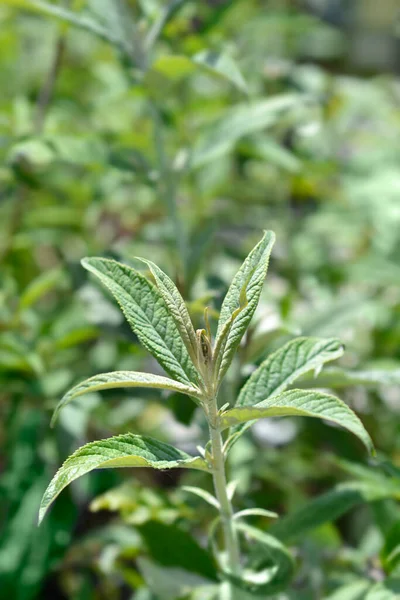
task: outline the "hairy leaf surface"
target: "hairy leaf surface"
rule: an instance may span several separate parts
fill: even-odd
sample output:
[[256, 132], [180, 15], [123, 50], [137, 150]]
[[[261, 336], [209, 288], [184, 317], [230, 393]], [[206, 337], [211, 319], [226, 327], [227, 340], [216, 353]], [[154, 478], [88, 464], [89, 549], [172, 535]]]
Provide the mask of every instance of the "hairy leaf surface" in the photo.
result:
[[93, 442], [85, 445], [80, 448], [67, 459], [53, 478], [44, 494], [40, 507], [39, 522], [42, 520], [48, 508], [64, 488], [77, 478], [95, 469], [127, 467], [152, 467], [156, 469], [191, 468], [208, 471], [207, 463], [200, 457], [193, 457], [170, 445], [149, 437], [136, 435], [129, 433], [118, 436]]
[[360, 420], [350, 408], [342, 401], [334, 396], [320, 392], [294, 389], [260, 402], [254, 406], [248, 406], [236, 407], [221, 414], [221, 425], [222, 429], [235, 426], [262, 418], [270, 417], [297, 416], [317, 417], [340, 425], [354, 434], [362, 441], [369, 451], [373, 453], [373, 445], [369, 435]]
[[198, 389], [192, 386], [186, 385], [165, 377], [152, 374], [132, 371], [117, 371], [115, 372], [105, 373], [94, 376], [78, 384], [66, 393], [57, 406], [52, 419], [52, 424], [54, 423], [60, 410], [68, 403], [75, 398], [85, 394], [108, 389], [137, 387], [165, 389], [180, 393], [183, 393], [198, 399], [200, 393]]
[[274, 232], [266, 231], [263, 237], [250, 253], [232, 281], [222, 305], [219, 319], [215, 345], [218, 352], [215, 358], [218, 366], [218, 380], [220, 380], [227, 369], [240, 342], [249, 324], [258, 304], [262, 288], [268, 267], [269, 259], [275, 239]]
[[197, 356], [197, 345], [196, 336], [192, 322], [185, 303], [179, 291], [173, 281], [153, 262], [142, 258], [137, 259], [147, 264], [156, 282], [158, 288], [172, 317], [173, 317], [178, 330], [193, 361], [195, 361]]
[[310, 371], [320, 369], [324, 363], [340, 357], [343, 353], [343, 346], [337, 339], [325, 339], [300, 337], [290, 341], [281, 348], [269, 356], [254, 372], [243, 387], [239, 395], [237, 406], [255, 405], [259, 402], [282, 392], [301, 375]]
[[175, 322], [169, 311], [161, 294], [143, 275], [131, 268], [113, 260], [98, 258], [87, 258], [82, 261], [83, 266], [98, 277], [103, 284], [109, 289], [119, 304], [129, 323], [141, 342], [153, 355], [170, 375], [182, 383], [189, 384], [198, 380], [198, 375], [180, 335]]

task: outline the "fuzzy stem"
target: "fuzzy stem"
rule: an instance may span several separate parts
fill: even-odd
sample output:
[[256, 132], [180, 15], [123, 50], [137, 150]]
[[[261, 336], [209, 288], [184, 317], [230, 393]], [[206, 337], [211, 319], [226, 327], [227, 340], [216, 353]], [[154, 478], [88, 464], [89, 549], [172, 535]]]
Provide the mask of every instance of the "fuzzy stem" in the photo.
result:
[[[222, 438], [220, 430], [218, 426], [217, 403], [214, 397], [209, 406], [209, 427], [212, 453], [213, 463], [213, 479], [215, 492], [220, 508], [220, 515], [224, 536], [224, 543], [227, 554], [227, 567], [230, 572], [238, 574], [241, 568], [239, 543], [236, 531], [233, 525], [233, 510], [232, 505], [227, 493], [227, 481], [226, 477]], [[231, 590], [231, 600], [233, 600], [233, 590]]]

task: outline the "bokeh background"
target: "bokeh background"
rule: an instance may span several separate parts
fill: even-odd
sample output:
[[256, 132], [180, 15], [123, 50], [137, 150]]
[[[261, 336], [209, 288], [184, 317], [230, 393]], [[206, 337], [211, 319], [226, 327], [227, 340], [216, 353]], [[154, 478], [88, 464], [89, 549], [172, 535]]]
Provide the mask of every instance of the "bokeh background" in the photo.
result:
[[[257, 315], [223, 391], [222, 403], [232, 402], [252, 368], [280, 344], [298, 335], [337, 336], [347, 345], [340, 373], [320, 374], [320, 385], [331, 387], [358, 412], [377, 445], [379, 464], [369, 463], [359, 443], [341, 430], [313, 421], [284, 419], [261, 422], [233, 450], [229, 474], [238, 481], [237, 508], [262, 506], [290, 516], [310, 501], [298, 528], [283, 519], [274, 532], [293, 547], [299, 567], [291, 589], [278, 599], [316, 600], [321, 598], [364, 600], [369, 582], [381, 582], [397, 573], [400, 554], [400, 96], [400, 7], [397, 0], [208, 0], [203, 2], [148, 0], [77, 0], [54, 2], [2, 0], [0, 12], [0, 596], [12, 600], [150, 600], [192, 599], [193, 577], [214, 578], [215, 568], [206, 547], [211, 510], [199, 499], [180, 490], [180, 484], [211, 485], [201, 474], [155, 473], [143, 469], [93, 472], [62, 493], [40, 529], [35, 526], [40, 498], [50, 478], [67, 455], [87, 441], [127, 431], [155, 436], [193, 453], [205, 437], [204, 423], [185, 397], [153, 391], [116, 390], [86, 397], [65, 409], [55, 430], [48, 427], [53, 408], [70, 385], [99, 372], [122, 369], [160, 371], [134, 337], [114, 304], [79, 265], [86, 255], [114, 256], [129, 263], [138, 255], [155, 261], [178, 283], [198, 328], [206, 305], [215, 320], [230, 279], [264, 228], [276, 230], [277, 241]], [[178, 582], [175, 569], [187, 570], [192, 578]], [[136, 559], [146, 557], [145, 570]]]

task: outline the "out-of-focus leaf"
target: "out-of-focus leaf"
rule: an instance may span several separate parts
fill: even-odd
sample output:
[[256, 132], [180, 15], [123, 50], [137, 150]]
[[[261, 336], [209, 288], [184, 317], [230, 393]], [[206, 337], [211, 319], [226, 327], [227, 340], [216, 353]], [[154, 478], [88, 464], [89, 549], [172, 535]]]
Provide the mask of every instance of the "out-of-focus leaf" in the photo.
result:
[[209, 504], [218, 510], [219, 510], [220, 506], [218, 501], [215, 497], [205, 490], [197, 487], [191, 486], [182, 486], [182, 490], [193, 494], [203, 499]]
[[162, 55], [152, 64], [152, 70], [172, 80], [179, 80], [182, 78], [187, 76], [195, 71], [195, 66], [190, 58], [182, 55]]
[[229, 81], [235, 85], [242, 92], [247, 93], [247, 84], [235, 61], [229, 55], [209, 50], [205, 50], [197, 54], [193, 58], [194, 62], [212, 73], [216, 74]]
[[383, 582], [379, 582], [372, 586], [368, 593], [365, 597], [365, 600], [398, 600], [400, 593], [400, 579], [394, 579], [392, 580], [387, 580]]
[[229, 572], [225, 572], [226, 577], [233, 582], [237, 588], [242, 589], [254, 596], [263, 598], [276, 593], [286, 588], [289, 584], [294, 572], [294, 561], [288, 549], [278, 540], [271, 535], [266, 533], [246, 524], [238, 522], [235, 527], [247, 535], [251, 540], [255, 542], [255, 546], [252, 550], [251, 554], [254, 558], [255, 566], [255, 570], [246, 568], [240, 576]]
[[139, 568], [148, 586], [160, 600], [178, 600], [183, 599], [198, 593], [197, 600], [215, 600], [218, 587], [209, 580], [195, 573], [187, 571], [178, 567], [166, 567], [142, 557], [138, 559]]
[[176, 525], [168, 525], [154, 521], [150, 521], [140, 526], [139, 531], [143, 536], [150, 554], [152, 558], [160, 564], [166, 567], [177, 567], [207, 578], [213, 580], [217, 578], [216, 568], [213, 560], [209, 552], [202, 548], [190, 534]]
[[209, 127], [209, 133], [203, 134], [195, 146], [191, 158], [191, 168], [197, 168], [215, 160], [225, 154], [231, 151], [237, 141], [244, 136], [264, 129], [273, 125], [282, 114], [302, 102], [302, 97], [298, 95], [286, 95], [272, 99], [263, 100], [235, 107], [226, 111], [224, 115]]
[[301, 170], [302, 164], [299, 158], [298, 158], [291, 152], [275, 141], [272, 137], [261, 136], [254, 137], [249, 144], [249, 146], [253, 154], [264, 160], [268, 163], [281, 168], [290, 173], [297, 173]]
[[332, 594], [327, 597], [326, 600], [364, 600], [366, 592], [372, 586], [369, 580], [360, 579], [344, 586], [340, 588]]
[[270, 530], [272, 534], [286, 542], [296, 539], [307, 532], [320, 526], [325, 523], [334, 521], [356, 506], [366, 502], [374, 502], [383, 498], [399, 497], [399, 487], [383, 481], [379, 486], [376, 481], [364, 482], [357, 481], [340, 484], [330, 491], [314, 499], [308, 501], [305, 506], [301, 508], [272, 524]]
[[314, 378], [301, 380], [301, 384], [305, 387], [320, 387], [343, 388], [350, 386], [358, 385], [370, 388], [386, 385], [400, 385], [400, 368], [392, 366], [387, 368], [381, 367], [359, 370], [353, 370], [336, 367], [329, 368], [325, 370], [321, 374]]
[[190, 58], [183, 55], [163, 55], [157, 58], [152, 67], [153, 71], [162, 75], [171, 80], [176, 81], [195, 73], [199, 68], [211, 74], [215, 75], [228, 81], [234, 85], [241, 91], [247, 93], [247, 85], [235, 61], [228, 55], [221, 53], [207, 50], [199, 53]]
[[64, 287], [66, 280], [64, 272], [59, 269], [55, 269], [44, 272], [31, 282], [27, 288], [25, 289], [20, 298], [20, 305], [21, 309], [26, 309], [33, 305], [45, 295], [54, 289], [60, 287]]
[[391, 528], [386, 538], [384, 546], [381, 554], [383, 563], [386, 571], [390, 573], [400, 564], [400, 520]]

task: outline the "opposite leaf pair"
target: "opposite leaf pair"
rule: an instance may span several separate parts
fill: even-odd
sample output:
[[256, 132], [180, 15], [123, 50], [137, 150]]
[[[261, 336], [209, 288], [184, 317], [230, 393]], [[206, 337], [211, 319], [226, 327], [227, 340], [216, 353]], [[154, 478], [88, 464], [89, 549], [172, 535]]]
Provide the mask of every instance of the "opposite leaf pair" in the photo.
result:
[[[299, 338], [292, 340], [268, 357], [253, 373], [241, 391], [235, 407], [218, 409], [217, 397], [221, 382], [231, 362], [258, 304], [274, 239], [273, 232], [267, 232], [246, 259], [233, 280], [222, 305], [214, 345], [211, 338], [211, 330], [206, 316], [206, 329], [195, 331], [184, 301], [172, 280], [154, 264], [144, 259], [155, 281], [155, 286], [141, 273], [116, 261], [98, 258], [84, 259], [83, 266], [98, 277], [116, 299], [136, 335], [172, 378], [145, 373], [124, 371], [97, 375], [79, 384], [67, 393], [56, 408], [53, 422], [62, 407], [71, 400], [88, 392], [119, 387], [143, 387], [160, 388], [186, 394], [203, 409], [210, 428], [209, 452], [195, 458], [165, 443], [143, 436], [128, 434], [87, 444], [70, 456], [53, 479], [44, 495], [40, 510], [39, 521], [63, 488], [80, 476], [96, 468], [135, 467], [150, 466], [157, 469], [194, 468], [213, 474], [217, 505], [220, 509], [227, 545], [231, 546], [231, 564], [223, 570], [227, 579], [244, 581], [237, 558], [239, 552], [237, 540], [238, 534], [244, 527], [235, 516], [225, 489], [224, 461], [234, 442], [256, 419], [280, 416], [305, 416], [322, 418], [343, 426], [360, 438], [369, 450], [373, 450], [372, 443], [360, 420], [341, 400], [329, 394], [305, 390], [287, 389], [299, 377], [311, 371], [319, 371], [326, 362], [340, 357], [344, 347], [336, 340], [322, 340], [314, 338]], [[283, 574], [279, 570], [267, 576], [258, 592], [263, 593], [276, 588]], [[248, 586], [254, 592], [258, 584], [249, 579]], [[224, 443], [220, 433], [227, 429], [229, 433]], [[272, 552], [273, 544], [269, 543], [268, 552]]]

